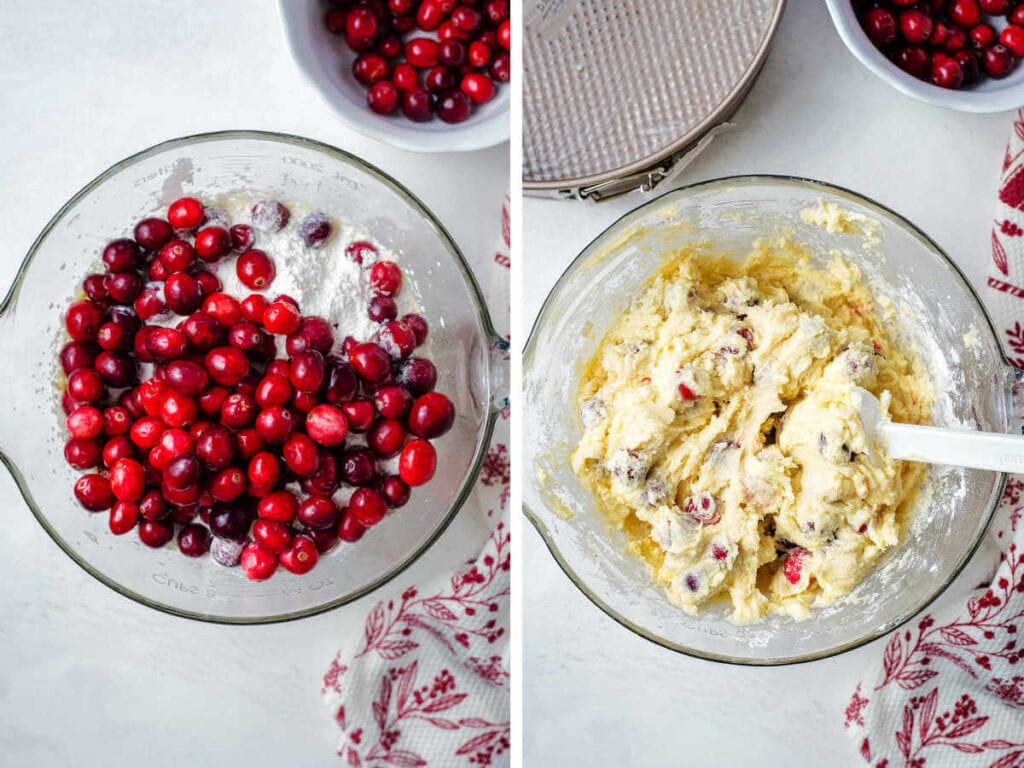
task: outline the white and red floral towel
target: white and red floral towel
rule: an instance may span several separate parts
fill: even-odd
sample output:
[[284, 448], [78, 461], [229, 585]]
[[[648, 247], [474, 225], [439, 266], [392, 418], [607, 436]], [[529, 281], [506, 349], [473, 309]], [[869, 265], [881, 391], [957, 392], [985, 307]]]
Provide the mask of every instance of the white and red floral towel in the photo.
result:
[[[381, 599], [369, 613], [362, 628], [346, 637], [324, 676], [322, 692], [331, 714], [342, 733], [337, 751], [341, 764], [357, 768], [476, 767], [508, 765], [510, 740], [510, 685], [509, 674], [510, 580], [508, 409], [497, 422], [491, 446], [474, 494], [461, 513], [484, 515], [491, 532], [476, 560], [419, 585], [400, 585], [392, 597]], [[470, 256], [471, 264], [485, 294], [497, 329], [506, 332], [509, 315], [510, 228], [507, 195], [501, 211], [501, 238], [494, 252]]]
[[[948, 600], [888, 637], [881, 659], [867, 671], [855, 689], [844, 712], [844, 723], [866, 763], [875, 768], [1024, 768], [1024, 476], [1011, 476], [989, 536], [1002, 555], [990, 581], [963, 598]], [[1017, 115], [1004, 160], [997, 209], [991, 240], [993, 258], [984, 299], [1001, 332], [1011, 361], [1024, 369], [1024, 109]]]

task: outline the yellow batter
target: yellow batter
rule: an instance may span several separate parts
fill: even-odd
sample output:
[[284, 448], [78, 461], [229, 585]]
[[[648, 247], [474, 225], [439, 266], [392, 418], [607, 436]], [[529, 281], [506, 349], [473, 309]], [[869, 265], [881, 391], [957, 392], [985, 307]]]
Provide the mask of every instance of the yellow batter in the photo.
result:
[[578, 396], [583, 436], [571, 458], [574, 470], [612, 522], [627, 534], [630, 550], [645, 560], [671, 600], [691, 613], [717, 599], [732, 605], [731, 620], [744, 624], [778, 612], [801, 618], [849, 591], [887, 548], [898, 542], [924, 471], [921, 465], [892, 460], [867, 439], [852, 400], [853, 386], [873, 391], [896, 422], [926, 423], [931, 405], [931, 384], [914, 350], [892, 344], [879, 310], [857, 269], [835, 256], [827, 270], [816, 269], [796, 245], [784, 239], [773, 243], [759, 242], [743, 261], [702, 253], [682, 253], [649, 282], [607, 334], [584, 373]]

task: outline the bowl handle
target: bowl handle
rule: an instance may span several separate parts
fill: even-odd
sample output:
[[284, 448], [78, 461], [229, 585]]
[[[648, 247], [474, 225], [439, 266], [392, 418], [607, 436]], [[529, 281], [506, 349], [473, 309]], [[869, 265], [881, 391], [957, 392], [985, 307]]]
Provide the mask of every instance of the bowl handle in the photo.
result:
[[489, 342], [488, 349], [491, 402], [492, 411], [500, 411], [508, 407], [510, 400], [510, 342], [506, 339], [494, 335]]

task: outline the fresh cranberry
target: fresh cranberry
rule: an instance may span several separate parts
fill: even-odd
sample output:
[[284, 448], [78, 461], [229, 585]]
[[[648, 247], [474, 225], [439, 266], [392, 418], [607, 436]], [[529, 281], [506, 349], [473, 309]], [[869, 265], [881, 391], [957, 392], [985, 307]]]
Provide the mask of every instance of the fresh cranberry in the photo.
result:
[[511, 77], [511, 66], [510, 57], [507, 52], [499, 52], [493, 59], [490, 64], [489, 71], [490, 76], [497, 82], [509, 82]]
[[416, 69], [411, 65], [405, 62], [396, 65], [392, 73], [391, 81], [397, 90], [403, 93], [407, 93], [419, 87], [419, 76]]
[[301, 316], [295, 307], [285, 302], [275, 301], [267, 307], [263, 317], [263, 324], [268, 332], [278, 335], [286, 335], [291, 334], [298, 330], [301, 324]]
[[170, 224], [165, 220], [156, 218], [147, 218], [140, 221], [134, 229], [134, 237], [138, 244], [149, 251], [157, 251], [173, 237], [173, 230]]
[[228, 331], [227, 340], [230, 345], [248, 354], [255, 354], [261, 349], [265, 339], [265, 334], [256, 324], [243, 320], [233, 325]]
[[167, 308], [163, 298], [163, 292], [160, 286], [151, 284], [139, 293], [133, 303], [134, 308], [140, 319], [144, 321], [162, 317], [167, 314]]
[[[96, 359], [97, 349], [90, 344], [79, 341], [71, 341], [63, 346], [60, 353], [60, 360], [62, 368], [65, 374], [69, 374], [79, 369], [92, 367]], [[97, 334], [100, 325], [97, 325]]]
[[[118, 304], [132, 304], [142, 291], [143, 287], [142, 279], [134, 272], [111, 274], [106, 286], [110, 299]], [[113, 318], [114, 313], [112, 308], [111, 314]]]
[[496, 94], [496, 87], [493, 80], [486, 75], [477, 73], [471, 73], [464, 76], [460, 84], [461, 91], [467, 95], [473, 103], [478, 105], [483, 104], [491, 100]]
[[483, 22], [483, 17], [479, 10], [469, 5], [461, 5], [455, 9], [452, 14], [451, 19], [456, 26], [461, 30], [467, 32], [473, 32], [477, 30]]
[[441, 24], [438, 28], [437, 33], [438, 40], [443, 41], [451, 39], [455, 39], [463, 41], [469, 41], [472, 37], [472, 33], [461, 30], [449, 19]]
[[265, 409], [286, 404], [291, 399], [292, 389], [289, 379], [283, 376], [273, 374], [269, 374], [263, 377], [257, 387], [255, 394], [256, 401], [261, 408]]
[[137, 419], [144, 415], [143, 411], [138, 386], [121, 393], [118, 399], [118, 405], [126, 409], [133, 419]]
[[298, 536], [293, 539], [288, 547], [280, 553], [280, 565], [290, 572], [299, 575], [309, 572], [316, 564], [319, 558], [318, 549], [314, 541], [306, 536]]
[[1004, 15], [1010, 10], [1011, 0], [979, 0], [980, 10], [989, 15], [995, 16]]
[[230, 465], [235, 456], [235, 446], [234, 439], [230, 430], [223, 426], [214, 424], [207, 427], [199, 436], [195, 444], [195, 453], [208, 469], [215, 472], [224, 469]]
[[157, 256], [150, 261], [146, 271], [148, 277], [151, 282], [163, 282], [171, 273], [161, 258]]
[[441, 9], [440, 4], [433, 0], [425, 0], [420, 3], [416, 13], [416, 26], [423, 31], [436, 31], [444, 19], [446, 14]]
[[160, 548], [167, 544], [173, 537], [173, 524], [162, 521], [145, 520], [138, 526], [139, 534], [139, 538], [145, 545], [155, 549]]
[[301, 487], [308, 494], [330, 496], [337, 490], [339, 483], [337, 459], [333, 453], [324, 450], [320, 457], [320, 465], [316, 472], [309, 476], [301, 479]]
[[195, 486], [201, 480], [202, 468], [201, 464], [195, 455], [186, 454], [179, 456], [169, 463], [163, 474], [163, 481], [169, 487], [175, 490], [186, 490]]
[[253, 425], [257, 414], [257, 406], [254, 398], [250, 395], [236, 392], [227, 397], [221, 407], [220, 419], [223, 424], [234, 429], [242, 429]]
[[954, 54], [953, 57], [960, 65], [962, 72], [964, 85], [970, 85], [978, 82], [981, 78], [981, 72], [980, 55], [976, 51], [962, 50]]
[[424, 83], [428, 91], [434, 94], [439, 94], [447, 91], [455, 87], [457, 82], [454, 72], [445, 66], [436, 66], [429, 70], [424, 79]]
[[218, 386], [213, 386], [201, 394], [198, 399], [199, 406], [203, 414], [210, 417], [219, 415], [221, 407], [229, 392], [227, 388]]
[[128, 239], [119, 239], [110, 242], [104, 249], [102, 257], [105, 264], [110, 272], [126, 272], [137, 269], [142, 264], [143, 256], [136, 242]]
[[367, 444], [376, 455], [382, 458], [390, 458], [399, 454], [405, 442], [407, 434], [406, 429], [402, 422], [389, 419], [383, 419], [376, 422], [368, 433]]
[[1024, 3], [1017, 3], [1007, 15], [1009, 23], [1017, 25], [1024, 25]]
[[95, 304], [90, 301], [83, 300], [74, 302], [69, 306], [65, 320], [66, 329], [73, 340], [83, 342], [92, 342], [96, 340], [99, 328], [105, 320], [104, 312]]
[[151, 416], [155, 416], [159, 415], [162, 402], [164, 396], [170, 387], [164, 379], [152, 378], [142, 383], [139, 388], [140, 402], [145, 413]]
[[340, 407], [348, 420], [350, 431], [354, 433], [362, 433], [368, 431], [374, 422], [376, 414], [373, 402], [365, 398], [359, 398], [342, 403]]
[[281, 406], [274, 406], [260, 412], [256, 420], [256, 429], [260, 437], [267, 443], [273, 445], [283, 444], [296, 428], [296, 416], [291, 410]]
[[139, 518], [139, 510], [138, 505], [132, 502], [118, 501], [111, 508], [108, 524], [112, 533], [116, 535], [122, 535], [133, 529], [137, 523]]
[[112, 438], [104, 445], [102, 454], [103, 460], [103, 465], [109, 468], [119, 459], [125, 457], [134, 457], [136, 453], [134, 444], [128, 436], [124, 435], [120, 435]]
[[243, 571], [250, 580], [261, 581], [268, 579], [275, 571], [278, 565], [278, 560], [276, 556], [256, 543], [250, 543], [243, 549], [240, 559], [240, 564]]
[[1024, 57], [1024, 26], [1013, 25], [1009, 25], [1000, 33], [999, 40], [1003, 45], [1007, 47], [1014, 56], [1018, 58]]
[[378, 412], [386, 419], [404, 419], [412, 406], [413, 398], [409, 390], [402, 386], [392, 385], [379, 389], [374, 395], [374, 404]]
[[373, 482], [376, 475], [376, 462], [374, 454], [366, 448], [352, 448], [344, 452], [341, 457], [340, 473], [343, 480], [352, 486], [366, 486]]
[[263, 250], [251, 249], [241, 254], [238, 258], [236, 265], [236, 269], [239, 280], [250, 289], [257, 290], [265, 290], [273, 281], [276, 273], [274, 265], [269, 256]]
[[347, 509], [338, 528], [338, 536], [343, 540], [347, 542], [355, 542], [359, 540], [365, 532], [365, 528]]
[[96, 407], [89, 405], [80, 405], [66, 418], [66, 428], [73, 438], [81, 440], [88, 440], [99, 436], [102, 432], [104, 423], [101, 411]]
[[[194, 453], [196, 445], [196, 439], [187, 431], [179, 427], [169, 429], [162, 433], [158, 445], [165, 453], [168, 459], [168, 463], [179, 456]], [[208, 425], [204, 429], [209, 429], [214, 425]]]
[[400, 321], [393, 320], [385, 324], [378, 333], [377, 340], [379, 344], [388, 354], [392, 358], [398, 360], [408, 357], [417, 345], [416, 335], [406, 324]]
[[435, 107], [438, 117], [443, 121], [452, 124], [463, 122], [470, 117], [471, 103], [468, 97], [460, 90], [453, 90], [442, 95]]
[[[326, 214], [319, 212], [313, 212], [304, 217], [298, 228], [298, 234], [308, 248], [319, 248], [330, 238], [333, 232], [333, 226]], [[390, 86], [390, 82], [385, 82], [379, 84]]]
[[184, 333], [172, 328], [159, 327], [154, 329], [147, 335], [146, 344], [149, 353], [157, 360], [171, 360], [181, 357], [187, 349], [188, 345], [187, 338]]
[[257, 294], [252, 294], [241, 301], [240, 306], [243, 318], [251, 323], [262, 324], [263, 316], [270, 302], [265, 298], [267, 297]]
[[229, 387], [237, 384], [245, 378], [249, 371], [249, 363], [244, 353], [234, 347], [226, 346], [212, 349], [205, 356], [204, 364], [211, 378], [220, 385]]
[[255, 541], [265, 549], [274, 554], [280, 554], [291, 544], [292, 536], [287, 527], [280, 522], [269, 519], [257, 519], [253, 525], [252, 531]]
[[194, 229], [202, 223], [205, 215], [204, 205], [199, 200], [189, 197], [185, 197], [177, 200], [169, 206], [167, 220], [175, 230], [189, 230]]
[[290, 218], [290, 212], [282, 203], [276, 200], [261, 200], [254, 204], [251, 210], [251, 222], [254, 229], [260, 232], [269, 234], [278, 232], [286, 226]]
[[119, 406], [110, 406], [103, 410], [103, 419], [104, 423], [103, 432], [105, 436], [110, 437], [127, 434], [132, 422], [132, 416], [126, 408]]
[[318, 351], [308, 350], [294, 356], [291, 363], [290, 382], [295, 389], [302, 392], [318, 392], [323, 385], [327, 374], [323, 357]]
[[436, 386], [437, 374], [436, 369], [432, 362], [424, 358], [412, 357], [403, 361], [398, 370], [397, 381], [415, 395], [421, 395], [432, 390]]
[[158, 416], [145, 416], [134, 423], [131, 428], [129, 433], [132, 440], [138, 447], [147, 450], [157, 445], [161, 434], [164, 430], [166, 426]]
[[289, 338], [287, 347], [289, 355], [294, 355], [307, 349], [316, 351], [324, 355], [330, 353], [334, 343], [333, 332], [329, 323], [321, 317], [313, 316], [303, 317], [299, 330]]
[[184, 322], [182, 328], [191, 346], [199, 351], [208, 351], [221, 344], [225, 337], [225, 328], [213, 317], [203, 312], [192, 313]]
[[112, 492], [119, 500], [135, 502], [141, 499], [145, 491], [146, 485], [146, 473], [142, 465], [136, 460], [129, 458], [122, 458], [111, 467], [109, 481]]
[[416, 88], [406, 93], [403, 98], [402, 105], [402, 110], [405, 117], [414, 122], [425, 122], [430, 120], [432, 116], [432, 102], [430, 94], [424, 88]]
[[480, 69], [487, 67], [491, 60], [492, 56], [492, 49], [487, 43], [479, 40], [470, 43], [467, 53], [468, 63], [475, 68]]
[[423, 37], [417, 37], [409, 40], [405, 43], [404, 52], [405, 58], [411, 65], [420, 69], [426, 69], [437, 65], [440, 60], [441, 45], [435, 40]]
[[258, 503], [258, 513], [260, 517], [282, 523], [289, 523], [295, 516], [298, 509], [298, 502], [294, 494], [286, 490], [279, 490], [263, 496]]
[[218, 292], [207, 296], [204, 300], [202, 306], [202, 312], [214, 318], [225, 328], [229, 328], [243, 318], [240, 304], [235, 298], [222, 292]]
[[319, 468], [320, 456], [316, 445], [306, 434], [296, 433], [290, 436], [283, 445], [282, 454], [285, 464], [297, 475], [304, 477], [311, 475]]
[[76, 482], [74, 488], [75, 495], [79, 502], [85, 509], [95, 512], [109, 509], [113, 504], [115, 500], [108, 478], [96, 473], [82, 475]]
[[352, 400], [358, 392], [359, 383], [357, 375], [352, 367], [344, 362], [334, 360], [328, 363], [327, 374], [327, 382], [323, 398], [329, 403], [342, 403]]
[[167, 243], [161, 248], [159, 256], [161, 263], [171, 272], [186, 272], [192, 269], [197, 261], [197, 255], [194, 248], [185, 240], [176, 239]]
[[378, 490], [363, 487], [356, 490], [349, 501], [348, 514], [352, 514], [361, 525], [368, 528], [380, 522], [387, 512], [388, 506], [385, 497]]
[[212, 273], [206, 270], [199, 270], [194, 275], [201, 288], [204, 297], [220, 292], [223, 286], [218, 278]]
[[205, 368], [197, 362], [190, 360], [172, 360], [165, 368], [165, 380], [167, 384], [187, 396], [195, 397], [206, 391], [209, 384], [209, 376]]
[[230, 502], [239, 498], [245, 491], [247, 486], [245, 474], [238, 468], [233, 466], [216, 473], [210, 482], [208, 490], [215, 500], [223, 502]]
[[981, 10], [979, 6], [978, 0], [951, 0], [948, 7], [948, 12], [950, 20], [962, 28], [966, 29], [975, 26], [981, 19]]
[[385, 478], [381, 484], [380, 489], [388, 504], [392, 508], [398, 508], [404, 506], [409, 500], [411, 493], [410, 487], [398, 476], [391, 475]]
[[396, 302], [389, 297], [378, 295], [371, 298], [368, 304], [368, 317], [375, 322], [384, 322], [395, 319], [398, 311]]
[[77, 401], [81, 403], [94, 404], [102, 398], [105, 392], [105, 387], [102, 377], [93, 369], [82, 368], [72, 372], [67, 381], [67, 392]]
[[211, 544], [211, 535], [207, 528], [197, 523], [190, 523], [182, 528], [178, 535], [178, 547], [182, 554], [189, 557], [198, 557], [209, 551]]
[[402, 283], [402, 272], [398, 265], [390, 261], [378, 261], [371, 270], [370, 278], [371, 284], [376, 292], [382, 295], [392, 297], [399, 294]]
[[237, 252], [246, 250], [252, 247], [256, 243], [255, 233], [253, 227], [245, 224], [238, 224], [230, 227], [229, 232], [232, 244], [232, 249]]
[[371, 342], [363, 342], [355, 346], [350, 356], [350, 363], [355, 372], [364, 380], [370, 382], [376, 382], [383, 381], [390, 373], [390, 360], [386, 351], [380, 346]]
[[252, 513], [247, 505], [235, 503], [221, 503], [214, 504], [210, 512], [209, 521], [210, 528], [217, 537], [236, 541], [244, 539], [248, 533], [252, 519]]
[[400, 98], [400, 92], [391, 81], [381, 81], [374, 84], [367, 92], [367, 102], [370, 109], [379, 114], [386, 115], [392, 114], [398, 110]]
[[1008, 75], [1014, 64], [1014, 57], [1010, 50], [1004, 45], [1000, 43], [996, 43], [984, 49], [982, 62], [984, 70], [988, 76], [994, 79], [1000, 79]]
[[997, 34], [994, 28], [989, 24], [985, 23], [981, 23], [970, 29], [968, 34], [972, 46], [979, 50], [983, 49], [995, 41]]
[[168, 277], [165, 284], [164, 293], [166, 304], [174, 312], [181, 315], [187, 315], [197, 310], [202, 302], [202, 292], [197, 280], [190, 275], [183, 273], [174, 273]]
[[296, 518], [303, 525], [309, 528], [315, 529], [332, 527], [337, 524], [339, 511], [333, 501], [327, 497], [309, 496], [298, 507]]
[[102, 453], [101, 442], [97, 439], [83, 439], [71, 438], [64, 445], [64, 456], [67, 463], [74, 468], [82, 470], [96, 467], [101, 463]]
[[106, 306], [109, 296], [107, 286], [108, 275], [94, 274], [90, 274], [83, 280], [82, 287], [88, 299], [98, 306]]
[[436, 470], [437, 459], [435, 450], [431, 444], [425, 440], [419, 439], [410, 441], [402, 450], [399, 461], [399, 472], [401, 479], [409, 485], [414, 487], [422, 485], [429, 481], [433, 476]]
[[194, 248], [200, 258], [208, 262], [214, 262], [230, 253], [232, 249], [232, 242], [230, 234], [225, 228], [217, 226], [209, 226], [199, 231], [195, 238]]
[[373, 52], [366, 52], [357, 56], [353, 63], [352, 70], [355, 80], [368, 87], [389, 77], [390, 73], [390, 68], [384, 56]]
[[250, 485], [254, 486], [273, 487], [281, 478], [281, 464], [276, 455], [267, 451], [261, 451], [250, 459], [247, 470], [247, 475]]
[[333, 405], [323, 404], [313, 408], [306, 416], [306, 431], [310, 438], [320, 445], [330, 447], [339, 445], [343, 443], [348, 433], [348, 422], [343, 412]]

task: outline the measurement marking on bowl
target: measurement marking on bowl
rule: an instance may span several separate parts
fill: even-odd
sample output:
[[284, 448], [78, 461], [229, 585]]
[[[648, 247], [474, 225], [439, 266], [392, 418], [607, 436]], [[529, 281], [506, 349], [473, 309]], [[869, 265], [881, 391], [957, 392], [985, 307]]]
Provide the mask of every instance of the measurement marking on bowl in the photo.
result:
[[315, 172], [318, 173], [323, 173], [323, 166], [319, 163], [306, 160], [294, 156], [284, 155], [281, 159], [282, 163], [286, 165], [296, 165]]
[[699, 624], [690, 622], [684, 619], [680, 622], [686, 628], [716, 637], [721, 637], [726, 638], [730, 636], [729, 630], [725, 628], [717, 628], [705, 623]]
[[173, 589], [182, 592], [195, 595], [199, 595], [199, 587], [196, 585], [186, 585], [174, 579], [166, 573], [157, 573], [152, 575], [152, 579], [156, 583]]
[[173, 172], [175, 169], [175, 164], [167, 164], [144, 176], [136, 178], [133, 182], [133, 186], [138, 186], [158, 177], [166, 175]]
[[1000, 461], [1003, 463], [1024, 466], [1024, 456], [1018, 455], [1011, 455], [1008, 454], [1000, 456]]

